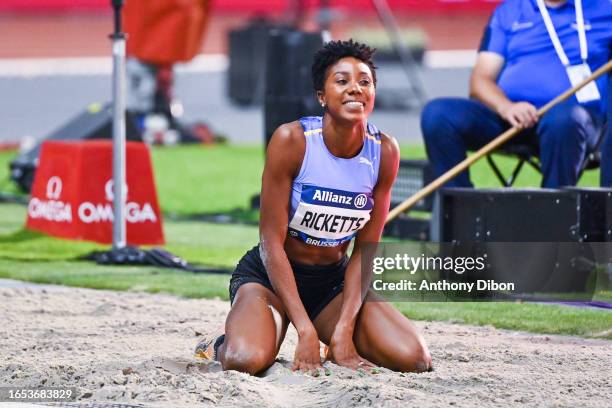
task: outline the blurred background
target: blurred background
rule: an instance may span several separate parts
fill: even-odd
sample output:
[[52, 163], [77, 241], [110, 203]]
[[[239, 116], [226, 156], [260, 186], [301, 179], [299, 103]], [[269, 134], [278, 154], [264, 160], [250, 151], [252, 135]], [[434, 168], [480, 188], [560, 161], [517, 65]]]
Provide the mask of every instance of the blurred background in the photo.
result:
[[[255, 93], [252, 98], [231, 94], [229, 79], [232, 54], [243, 67], [249, 56], [239, 54], [250, 37], [244, 35], [232, 44], [229, 37], [232, 31], [244, 32], [249, 27], [290, 25], [309, 32], [327, 28], [333, 39], [358, 38], [379, 48], [379, 103], [372, 120], [378, 127], [399, 139], [401, 143], [420, 143], [419, 108], [424, 100], [439, 96], [466, 96], [469, 72], [482, 31], [490, 13], [499, 0], [390, 0], [386, 2], [363, 0], [250, 0], [209, 1], [196, 56], [188, 61], [175, 64], [171, 97], [176, 107], [173, 113], [185, 124], [203, 123], [212, 133], [224, 136], [232, 143], [261, 143], [265, 131], [262, 101], [258, 96], [255, 82], [251, 88], [232, 92]], [[111, 83], [111, 55], [109, 35], [112, 30], [112, 10], [109, 0], [0, 0], [0, 142], [4, 146], [14, 146], [19, 143], [30, 145], [59, 127], [91, 104], [110, 101]], [[408, 73], [393, 49], [393, 32], [398, 33], [399, 43], [410, 50], [415, 61]], [[387, 6], [396, 27], [385, 26], [375, 4]], [[203, 1], [167, 0], [171, 7], [190, 7]], [[423, 100], [418, 101], [411, 89], [421, 91]], [[251, 59], [254, 71], [260, 62]]]

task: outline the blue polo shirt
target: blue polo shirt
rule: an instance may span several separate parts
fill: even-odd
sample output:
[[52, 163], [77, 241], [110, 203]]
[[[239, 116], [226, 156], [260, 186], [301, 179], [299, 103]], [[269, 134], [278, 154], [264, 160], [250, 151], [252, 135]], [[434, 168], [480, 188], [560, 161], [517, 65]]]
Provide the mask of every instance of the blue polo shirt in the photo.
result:
[[[566, 72], [556, 53], [535, 0], [506, 0], [494, 12], [485, 30], [479, 50], [497, 53], [505, 58], [505, 64], [497, 80], [498, 85], [511, 101], [527, 101], [540, 107], [572, 86]], [[588, 50], [588, 63], [593, 72], [610, 59], [612, 48], [612, 0], [583, 0], [582, 4]], [[561, 43], [571, 65], [580, 64], [581, 60], [574, 1], [568, 0], [564, 4], [556, 8], [548, 7], [549, 14]], [[587, 104], [599, 104], [602, 113], [606, 108], [607, 75], [603, 75], [596, 81], [602, 99]]]

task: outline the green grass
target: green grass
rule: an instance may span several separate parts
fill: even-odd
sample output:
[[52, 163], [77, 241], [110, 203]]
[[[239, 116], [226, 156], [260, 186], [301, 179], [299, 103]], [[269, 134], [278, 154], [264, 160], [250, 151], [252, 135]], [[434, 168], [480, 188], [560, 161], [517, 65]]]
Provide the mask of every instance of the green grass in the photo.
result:
[[[76, 259], [93, 250], [104, 249], [108, 247], [86, 242], [77, 242], [53, 238], [22, 229], [26, 215], [25, 206], [0, 203], [0, 277], [55, 284], [102, 289], [161, 292], [188, 297], [216, 297], [227, 299], [228, 275], [195, 274], [187, 272], [147, 267], [124, 267], [102, 266]], [[250, 198], [259, 191], [261, 173], [263, 166], [263, 152], [261, 146], [181, 146], [172, 148], [153, 148], [153, 157], [156, 181], [161, 207], [166, 214], [185, 216], [194, 214], [229, 213], [240, 219], [256, 220], [258, 214], [247, 209]], [[501, 328], [538, 332], [595, 336], [612, 339], [612, 313], [607, 312], [552, 305], [505, 303], [397, 303], [399, 309], [413, 319], [436, 320], [483, 325], [489, 324]], [[176, 221], [174, 217], [166, 215], [164, 225], [166, 249], [194, 263], [231, 269], [248, 248], [258, 242], [258, 231], [255, 225], [221, 224]], [[472, 168], [472, 177], [478, 187], [500, 187], [483, 160]], [[8, 163], [14, 153], [0, 151], [0, 192], [15, 194], [18, 190], [8, 181]], [[527, 167], [517, 181], [517, 186], [539, 186], [540, 176]], [[421, 146], [402, 146], [402, 158], [422, 158], [426, 156]], [[580, 180], [582, 185], [598, 185], [598, 171], [591, 171]], [[514, 160], [500, 156], [500, 167], [509, 172]]]
[[261, 146], [232, 146], [224, 145], [202, 146], [195, 145], [153, 149], [154, 169], [160, 204], [164, 211], [169, 213], [186, 214], [224, 212], [238, 208], [243, 209], [248, 207], [252, 196], [259, 193], [264, 160], [263, 150]]
[[0, 258], [0, 277], [41, 283], [100, 289], [127, 291], [142, 291], [152, 293], [167, 293], [185, 297], [200, 298], [215, 298], [228, 299], [228, 288], [229, 276], [221, 274], [195, 274], [188, 272], [147, 267], [131, 267], [101, 266], [90, 262], [62, 261], [17, 261]]
[[401, 312], [413, 319], [420, 320], [430, 320], [479, 325], [492, 325], [498, 328], [526, 331], [540, 333], [577, 335], [588, 337], [598, 337], [612, 339], [612, 312], [549, 304], [515, 303], [502, 303], [468, 302], [462, 303], [416, 302], [414, 303], [394, 303]]
[[[24, 195], [19, 190], [17, 186], [9, 180], [9, 163], [16, 154], [16, 152], [12, 151], [0, 151], [0, 192], [10, 194]], [[4, 226], [0, 225], [0, 229]]]
[[[189, 272], [149, 267], [127, 267], [103, 266], [77, 259], [95, 250], [108, 249], [108, 246], [93, 243], [52, 238], [39, 233], [21, 229], [26, 216], [25, 206], [4, 203], [0, 207], [0, 226], [6, 226], [5, 231], [13, 227], [13, 232], [0, 234], [0, 277], [44, 283], [100, 289], [145, 291], [152, 293], [164, 292], [187, 297], [218, 297], [226, 300], [229, 275], [215, 274], [196, 274]], [[256, 226], [233, 225], [223, 225], [204, 223], [166, 222], [164, 230], [167, 242], [166, 249], [196, 264], [232, 269], [246, 250], [258, 242], [258, 230]]]
[[[164, 226], [165, 237], [167, 242], [166, 249], [194, 263], [229, 269], [233, 268], [244, 252], [258, 242], [258, 230], [256, 226], [236, 225], [237, 224], [225, 225], [206, 223], [166, 222]], [[108, 246], [82, 241], [74, 241], [50, 237], [39, 233], [26, 230], [21, 228], [26, 218], [26, 210], [24, 206], [13, 204], [1, 204], [0, 209], [0, 225], [11, 224], [15, 227], [12, 233], [0, 235], [0, 259], [25, 262], [72, 261], [95, 250], [107, 249]]]

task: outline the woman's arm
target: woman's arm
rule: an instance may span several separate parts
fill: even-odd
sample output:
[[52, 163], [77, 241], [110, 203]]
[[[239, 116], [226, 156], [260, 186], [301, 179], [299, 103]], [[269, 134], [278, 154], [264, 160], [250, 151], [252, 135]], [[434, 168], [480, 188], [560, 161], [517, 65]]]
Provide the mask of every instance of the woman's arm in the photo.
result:
[[396, 139], [383, 134], [381, 148], [381, 159], [378, 180], [373, 192], [374, 205], [372, 210], [370, 219], [363, 229], [359, 232], [346, 270], [341, 313], [330, 342], [330, 350], [333, 358], [338, 364], [354, 368], [364, 360], [357, 355], [352, 339], [357, 317], [369, 287], [370, 275], [363, 276], [361, 272], [361, 259], [362, 255], [360, 243], [375, 243], [380, 240], [390, 204], [391, 188], [396, 177], [399, 165], [399, 149]]
[[299, 339], [294, 360], [294, 369], [309, 370], [320, 366], [319, 340], [315, 328], [306, 312], [298, 293], [296, 282], [287, 256], [284, 249], [284, 244], [287, 236], [289, 207], [293, 179], [299, 173], [305, 150], [305, 142], [301, 127], [298, 121], [280, 126], [273, 135], [268, 146], [262, 181], [260, 220], [260, 254], [275, 292], [282, 302], [290, 320], [297, 330]]

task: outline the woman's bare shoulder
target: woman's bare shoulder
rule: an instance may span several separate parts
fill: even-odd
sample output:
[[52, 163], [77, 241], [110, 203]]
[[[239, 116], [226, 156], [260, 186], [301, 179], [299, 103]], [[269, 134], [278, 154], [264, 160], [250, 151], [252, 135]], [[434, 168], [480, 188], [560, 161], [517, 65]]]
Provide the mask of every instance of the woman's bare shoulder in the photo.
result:
[[388, 156], [395, 159], [399, 158], [400, 152], [399, 144], [396, 139], [392, 136], [382, 132], [380, 132], [381, 140], [381, 145], [384, 156]]
[[284, 144], [287, 143], [292, 144], [299, 143], [304, 141], [304, 133], [303, 128], [300, 121], [295, 121], [291, 122], [280, 125], [276, 130], [273, 135], [271, 141], [274, 141], [275, 138], [280, 142]]
[[267, 149], [266, 166], [271, 165], [275, 168], [278, 166], [287, 170], [292, 174], [296, 175], [301, 165], [305, 153], [306, 143], [303, 129], [299, 120], [294, 122], [286, 123], [278, 127], [272, 136]]

